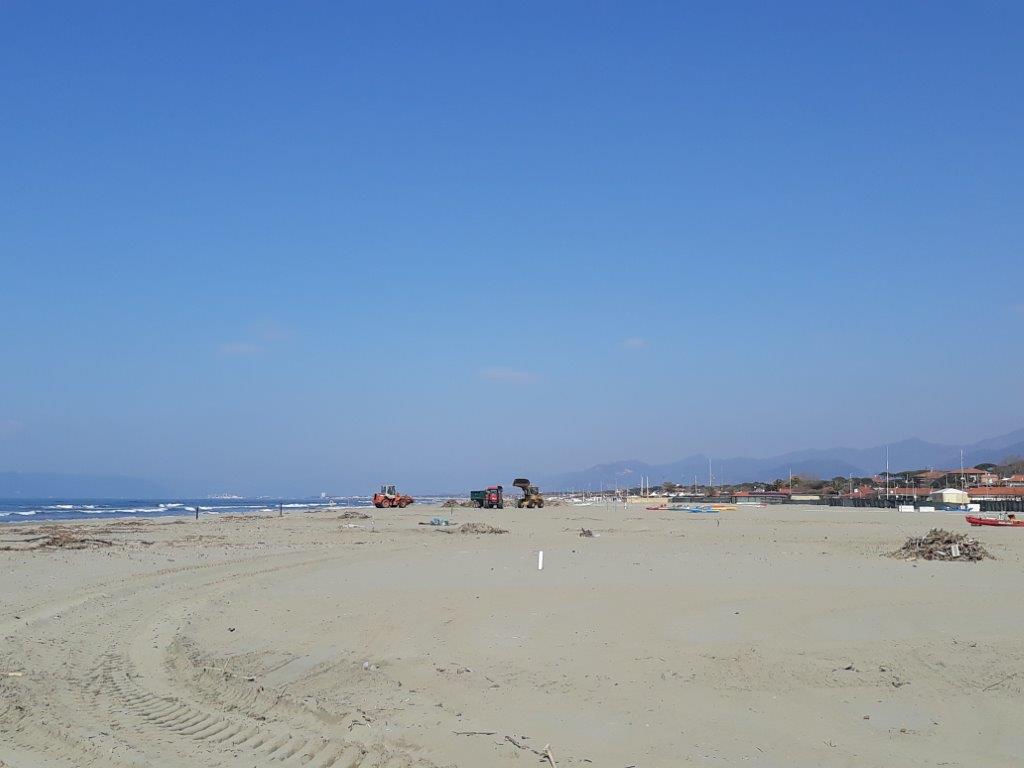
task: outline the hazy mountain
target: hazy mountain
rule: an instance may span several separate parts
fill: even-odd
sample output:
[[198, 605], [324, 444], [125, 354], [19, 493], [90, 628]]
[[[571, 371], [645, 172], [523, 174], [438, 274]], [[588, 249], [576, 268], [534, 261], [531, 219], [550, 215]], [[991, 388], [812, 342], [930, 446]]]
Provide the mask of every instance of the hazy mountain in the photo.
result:
[[[885, 469], [887, 446], [891, 471], [930, 468], [956, 468], [960, 466], [960, 446], [937, 444], [915, 438], [863, 449], [840, 447], [825, 449], [806, 449], [764, 458], [711, 458], [711, 470], [715, 484], [764, 481], [788, 477], [789, 473], [827, 478], [850, 475], [861, 476], [873, 475]], [[636, 486], [641, 475], [647, 476], [653, 485], [667, 481], [704, 484], [708, 481], [709, 461], [706, 455], [694, 455], [675, 462], [655, 465], [635, 460], [624, 460], [542, 478], [541, 486], [550, 490], [571, 489], [591, 489]], [[1024, 428], [1004, 435], [963, 446], [965, 467], [985, 462], [999, 463], [1009, 456], [1024, 456]]]
[[986, 450], [990, 449], [999, 450], [1014, 449], [1019, 450], [1024, 443], [1024, 428], [1022, 428], [998, 437], [986, 439], [973, 444], [971, 450]]
[[149, 480], [122, 476], [76, 475], [52, 473], [34, 473], [0, 472], [0, 498], [94, 498], [98, 499], [131, 498], [135, 499], [162, 498], [166, 495], [166, 489]]

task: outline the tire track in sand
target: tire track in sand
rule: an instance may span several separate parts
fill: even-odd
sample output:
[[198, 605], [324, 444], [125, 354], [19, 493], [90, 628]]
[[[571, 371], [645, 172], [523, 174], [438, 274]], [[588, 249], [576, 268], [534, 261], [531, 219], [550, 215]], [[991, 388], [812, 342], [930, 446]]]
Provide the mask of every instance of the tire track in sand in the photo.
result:
[[[432, 765], [405, 752], [377, 744], [370, 745], [290, 723], [286, 712], [250, 713], [233, 706], [230, 711], [208, 701], [198, 702], [189, 693], [188, 685], [174, 676], [167, 656], [173, 640], [165, 634], [181, 615], [184, 605], [211, 601], [224, 590], [287, 570], [308, 568], [343, 557], [351, 553], [333, 554], [251, 570], [251, 558], [228, 563], [191, 565], [149, 573], [117, 586], [108, 582], [70, 599], [35, 606], [19, 623], [5, 622], [0, 627], [25, 637], [24, 651], [41, 643], [53, 645], [65, 637], [66, 667], [87, 672], [49, 680], [65, 695], [46, 696], [46, 720], [28, 715], [38, 713], [38, 685], [8, 699], [0, 717], [4, 730], [17, 717], [19, 738], [11, 742], [22, 755], [43, 753], [55, 763], [77, 765], [192, 765], [199, 756], [210, 766], [258, 766], [301, 765], [313, 768], [406, 768]], [[113, 638], [106, 648], [89, 650], [69, 644], [68, 627], [87, 629], [91, 625], [106, 632], [84, 632], [85, 636]], [[132, 657], [141, 651], [149, 675], [141, 677]], [[161, 645], [146, 632], [156, 626], [163, 628]], [[173, 591], [154, 599], [152, 590]], [[163, 651], [159, 658], [152, 652], [154, 644]], [[141, 731], [149, 732], [150, 739], [139, 740]], [[154, 667], [166, 671], [153, 676]], [[278, 557], [296, 557], [292, 551]]]

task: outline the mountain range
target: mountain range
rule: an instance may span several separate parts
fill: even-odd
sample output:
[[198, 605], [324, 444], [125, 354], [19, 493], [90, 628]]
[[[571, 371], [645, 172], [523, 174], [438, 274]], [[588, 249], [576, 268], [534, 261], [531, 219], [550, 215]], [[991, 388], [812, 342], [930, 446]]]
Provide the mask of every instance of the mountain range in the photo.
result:
[[591, 489], [638, 486], [643, 475], [654, 485], [667, 481], [683, 484], [694, 483], [707, 484], [710, 462], [714, 483], [766, 482], [779, 478], [787, 478], [789, 474], [827, 479], [837, 476], [871, 476], [886, 469], [886, 448], [889, 452], [889, 466], [892, 471], [932, 468], [959, 468], [962, 448], [964, 465], [969, 466], [987, 462], [998, 463], [1011, 456], [1024, 456], [1024, 428], [1013, 432], [964, 446], [943, 445], [913, 438], [894, 443], [866, 448], [848, 448], [806, 449], [764, 458], [735, 457], [731, 458], [716, 458], [698, 454], [665, 464], [651, 464], [635, 460], [623, 460], [550, 476], [540, 480], [541, 487], [550, 490]]

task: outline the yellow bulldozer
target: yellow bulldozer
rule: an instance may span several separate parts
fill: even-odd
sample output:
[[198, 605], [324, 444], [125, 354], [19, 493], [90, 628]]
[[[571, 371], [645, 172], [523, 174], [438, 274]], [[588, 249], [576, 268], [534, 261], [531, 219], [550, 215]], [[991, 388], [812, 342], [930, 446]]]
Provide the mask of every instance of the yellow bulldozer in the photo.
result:
[[544, 508], [544, 499], [537, 486], [531, 485], [529, 480], [525, 478], [516, 478], [513, 485], [519, 488], [523, 491], [523, 497], [517, 501], [517, 508]]

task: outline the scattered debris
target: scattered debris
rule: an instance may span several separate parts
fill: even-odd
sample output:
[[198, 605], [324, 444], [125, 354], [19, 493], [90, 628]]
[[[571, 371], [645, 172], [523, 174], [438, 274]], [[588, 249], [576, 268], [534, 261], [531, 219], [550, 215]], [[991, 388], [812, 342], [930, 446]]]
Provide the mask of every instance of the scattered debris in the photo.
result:
[[369, 519], [370, 515], [355, 509], [349, 509], [334, 518], [338, 520], [357, 519]]
[[45, 549], [85, 549], [112, 546], [115, 542], [109, 540], [83, 536], [65, 528], [56, 528], [52, 532], [18, 539], [2, 539], [1, 541], [11, 543], [0, 546], [0, 551], [19, 551]]
[[[511, 736], [505, 735], [504, 740], [521, 750], [528, 751], [541, 758], [541, 762], [547, 761], [552, 768], [558, 768], [550, 750], [550, 745], [547, 745], [541, 750], [534, 749], [518, 741]], [[520, 738], [525, 741], [527, 737], [521, 736]]]
[[445, 508], [453, 508], [459, 506], [459, 502], [455, 499], [447, 499], [441, 506]]
[[96, 532], [106, 532], [117, 529], [130, 529], [149, 526], [150, 522], [147, 520], [130, 519], [126, 520], [113, 520], [106, 523], [104, 529], [92, 529]]
[[996, 682], [984, 687], [982, 690], [984, 691], [988, 691], [1016, 677], [1017, 673], [1016, 672], [1005, 676]]
[[976, 562], [986, 559], [995, 559], [979, 541], [968, 538], [965, 534], [952, 532], [941, 529], [932, 529], [925, 537], [910, 537], [899, 550], [889, 553], [891, 557], [909, 560], [923, 559], [928, 560], [954, 560]]
[[594, 537], [594, 533], [591, 529], [581, 528], [579, 535], [581, 537], [590, 538]]
[[[547, 755], [543, 752], [534, 749], [518, 741], [511, 736], [505, 735], [504, 740], [521, 750], [528, 751], [543, 759], [547, 759]], [[525, 741], [525, 737], [522, 737]]]
[[445, 533], [480, 534], [507, 534], [508, 530], [500, 528], [484, 523], [470, 522], [472, 523], [465, 523], [456, 527], [442, 527], [440, 530]]
[[426, 522], [421, 521], [417, 525], [440, 526], [449, 526], [454, 524], [447, 518], [437, 517], [433, 517], [430, 521]]

